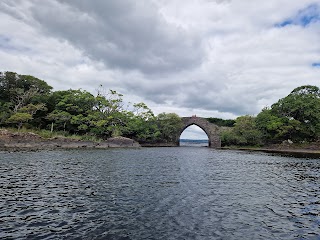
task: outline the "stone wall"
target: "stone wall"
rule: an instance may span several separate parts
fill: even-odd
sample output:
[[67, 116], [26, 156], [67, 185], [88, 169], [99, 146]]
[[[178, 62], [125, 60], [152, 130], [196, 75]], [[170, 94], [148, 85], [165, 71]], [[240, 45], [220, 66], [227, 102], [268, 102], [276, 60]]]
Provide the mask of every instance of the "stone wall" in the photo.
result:
[[182, 118], [183, 124], [183, 128], [182, 128], [178, 137], [178, 142], [182, 132], [188, 127], [192, 125], [195, 125], [199, 127], [207, 134], [209, 141], [209, 147], [216, 148], [220, 148], [221, 146], [221, 141], [219, 135], [219, 127], [216, 125], [211, 123], [204, 118], [193, 116], [191, 117], [184, 117]]

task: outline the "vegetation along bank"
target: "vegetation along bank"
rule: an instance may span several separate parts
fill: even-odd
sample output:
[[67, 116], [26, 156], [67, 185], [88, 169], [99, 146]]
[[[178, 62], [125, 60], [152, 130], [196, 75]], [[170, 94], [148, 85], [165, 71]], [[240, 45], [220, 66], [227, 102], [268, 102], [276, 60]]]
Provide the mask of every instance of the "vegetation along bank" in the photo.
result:
[[[12, 72], [0, 72], [0, 127], [4, 133], [5, 129], [13, 129], [8, 132], [32, 132], [38, 134], [42, 142], [60, 138], [77, 139], [71, 141], [88, 141], [96, 144], [107, 141], [107, 139], [118, 137], [129, 139], [146, 146], [151, 145], [172, 145], [175, 141], [182, 124], [181, 118], [176, 113], [162, 113], [156, 116], [146, 104], [140, 103], [126, 104], [123, 99], [123, 95], [113, 90], [106, 90], [100, 86], [95, 95], [84, 90], [70, 90], [56, 91], [44, 81], [32, 76], [19, 74]], [[207, 118], [207, 120], [221, 127], [220, 134], [222, 146], [234, 146], [239, 148], [248, 147], [277, 148], [285, 146], [285, 148], [306, 149], [313, 145], [313, 151], [320, 149], [318, 143], [320, 136], [320, 89], [316, 86], [307, 85], [296, 88], [287, 96], [279, 100], [270, 107], [266, 107], [256, 116], [245, 115], [232, 120], [226, 120], [218, 118]], [[4, 136], [0, 137], [0, 146], [4, 144]]]

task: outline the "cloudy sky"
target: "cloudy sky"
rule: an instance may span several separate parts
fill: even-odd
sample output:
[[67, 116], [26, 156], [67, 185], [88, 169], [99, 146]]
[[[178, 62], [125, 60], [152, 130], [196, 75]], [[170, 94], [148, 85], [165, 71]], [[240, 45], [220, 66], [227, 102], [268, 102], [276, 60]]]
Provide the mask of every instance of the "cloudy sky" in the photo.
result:
[[263, 107], [268, 106], [290, 93], [295, 87], [307, 84], [320, 86], [320, 0], [146, 0], [5, 0], [0, 0], [0, 71], [12, 71], [22, 74], [29, 74], [45, 80], [56, 90], [81, 88], [94, 93], [101, 83], [105, 88], [116, 90], [125, 95], [125, 100], [133, 102], [144, 102], [157, 114], [163, 112], [174, 112], [182, 116], [196, 115], [206, 117], [235, 118], [240, 115], [256, 115]]

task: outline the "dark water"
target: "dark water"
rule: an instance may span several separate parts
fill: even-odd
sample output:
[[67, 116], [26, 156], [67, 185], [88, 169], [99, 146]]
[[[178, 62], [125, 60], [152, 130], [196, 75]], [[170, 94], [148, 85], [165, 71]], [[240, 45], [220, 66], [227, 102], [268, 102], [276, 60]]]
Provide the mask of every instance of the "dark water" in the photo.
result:
[[185, 139], [180, 139], [179, 144], [181, 146], [188, 146], [199, 147], [197, 146], [202, 147], [207, 147], [209, 146], [209, 142], [207, 138], [207, 140], [201, 140]]
[[258, 153], [231, 151], [220, 151], [207, 148], [148, 148], [129, 150], [124, 149], [108, 150], [55, 151], [22, 153], [0, 153], [0, 239], [190, 239], [320, 239], [320, 160], [288, 157]]

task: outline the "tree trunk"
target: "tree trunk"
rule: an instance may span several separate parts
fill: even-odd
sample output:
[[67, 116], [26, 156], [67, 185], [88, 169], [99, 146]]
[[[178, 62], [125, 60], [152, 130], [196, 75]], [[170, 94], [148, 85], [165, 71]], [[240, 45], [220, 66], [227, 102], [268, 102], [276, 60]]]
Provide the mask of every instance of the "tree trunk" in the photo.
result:
[[23, 123], [21, 121], [18, 125], [18, 132], [19, 132], [21, 128]]

